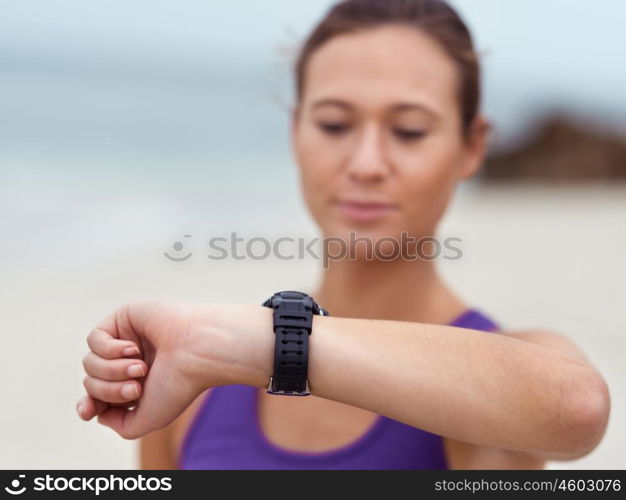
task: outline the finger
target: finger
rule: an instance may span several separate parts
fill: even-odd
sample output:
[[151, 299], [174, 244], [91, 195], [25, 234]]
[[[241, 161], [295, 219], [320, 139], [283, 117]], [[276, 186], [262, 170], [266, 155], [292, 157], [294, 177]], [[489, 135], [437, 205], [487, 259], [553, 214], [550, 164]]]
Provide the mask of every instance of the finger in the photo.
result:
[[117, 381], [113, 382], [99, 379], [91, 376], [86, 376], [82, 382], [89, 396], [95, 399], [108, 403], [124, 403], [139, 399], [142, 389], [141, 384], [135, 380]]
[[128, 408], [109, 406], [105, 411], [98, 415], [97, 422], [112, 429], [125, 439], [136, 439], [152, 431], [165, 426], [166, 424], [155, 425], [143, 416], [141, 416], [140, 408], [141, 402], [134, 407]]
[[137, 435], [124, 435], [122, 429], [125, 427], [124, 422], [131, 413], [137, 410], [129, 410], [121, 408], [111, 407], [97, 417], [98, 423], [111, 428], [123, 437], [130, 439], [134, 439], [141, 436]]
[[147, 365], [144, 361], [136, 359], [127, 359], [123, 358], [110, 360], [99, 356], [90, 350], [83, 358], [83, 366], [87, 374], [95, 378], [110, 381], [122, 381], [130, 378], [145, 377], [147, 373], [148, 369]]
[[138, 346], [135, 342], [128, 340], [122, 340], [114, 337], [105, 330], [95, 327], [89, 334], [87, 338], [87, 343], [90, 349], [99, 356], [106, 359], [114, 359], [132, 356], [139, 356], [141, 352]]
[[[165, 362], [159, 366], [156, 362], [151, 368], [151, 376], [146, 378], [144, 390], [140, 399], [135, 409], [131, 410], [119, 408], [109, 408], [98, 417], [98, 422], [113, 429], [117, 434], [126, 439], [135, 439], [155, 430], [160, 429], [168, 425], [189, 406], [198, 394], [194, 387], [189, 386], [185, 383], [176, 383], [160, 376], [165, 374], [157, 372], [160, 369], [167, 370]], [[157, 383], [156, 380], [165, 380], [165, 383]]]
[[92, 419], [94, 416], [99, 415], [105, 411], [110, 407], [114, 407], [131, 408], [137, 405], [135, 401], [124, 403], [106, 403], [90, 397], [89, 395], [82, 396], [77, 403], [76, 408], [78, 414], [80, 418], [87, 421]]
[[78, 400], [76, 407], [77, 412], [80, 418], [86, 421], [90, 421], [93, 417], [102, 413], [108, 408], [108, 404], [104, 402], [92, 398], [88, 395], [85, 395]]

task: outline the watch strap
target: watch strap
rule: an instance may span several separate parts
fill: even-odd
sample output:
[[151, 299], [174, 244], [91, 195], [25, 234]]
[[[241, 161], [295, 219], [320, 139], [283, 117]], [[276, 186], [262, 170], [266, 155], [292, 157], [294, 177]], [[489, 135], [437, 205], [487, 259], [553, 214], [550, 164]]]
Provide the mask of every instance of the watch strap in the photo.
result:
[[262, 305], [273, 308], [273, 327], [275, 334], [275, 347], [273, 373], [266, 391], [273, 394], [290, 395], [310, 395], [307, 377], [308, 370], [309, 338], [312, 327], [312, 318], [313, 314], [324, 315], [329, 313], [323, 309], [308, 295], [301, 292], [285, 291], [275, 294]]

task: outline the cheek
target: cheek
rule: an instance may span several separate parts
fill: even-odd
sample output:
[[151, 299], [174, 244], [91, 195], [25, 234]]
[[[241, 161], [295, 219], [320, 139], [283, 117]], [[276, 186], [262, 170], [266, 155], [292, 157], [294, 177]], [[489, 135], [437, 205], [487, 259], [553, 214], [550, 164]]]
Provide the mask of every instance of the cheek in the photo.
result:
[[423, 229], [432, 230], [443, 214], [456, 186], [456, 172], [458, 160], [457, 151], [448, 147], [433, 147], [429, 149], [424, 149], [421, 155], [412, 155], [403, 162], [402, 174], [403, 196], [404, 204], [407, 208], [407, 217], [412, 221], [417, 222]]
[[320, 146], [320, 140], [314, 132], [302, 129], [295, 141], [295, 149], [300, 178], [300, 184], [303, 196], [315, 219], [330, 196], [334, 169], [333, 159], [326, 148]]

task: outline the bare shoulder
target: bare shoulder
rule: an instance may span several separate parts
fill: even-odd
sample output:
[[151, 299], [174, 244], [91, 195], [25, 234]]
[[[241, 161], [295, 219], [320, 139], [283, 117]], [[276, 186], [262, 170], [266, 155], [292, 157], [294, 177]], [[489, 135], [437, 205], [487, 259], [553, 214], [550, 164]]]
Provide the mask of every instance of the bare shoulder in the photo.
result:
[[510, 450], [492, 448], [473, 444], [448, 438], [444, 438], [444, 448], [449, 470], [471, 470], [475, 469], [490, 470], [498, 469], [515, 470], [529, 469], [534, 470], [545, 469], [546, 461], [532, 454]]
[[202, 402], [211, 389], [208, 389], [199, 395], [174, 421], [164, 428], [152, 432], [140, 438], [139, 449], [140, 469], [177, 469], [179, 464], [180, 453], [184, 439], [191, 424]]
[[139, 469], [175, 469], [176, 465], [172, 455], [169, 443], [170, 442], [171, 426], [157, 430], [143, 436], [139, 439]]

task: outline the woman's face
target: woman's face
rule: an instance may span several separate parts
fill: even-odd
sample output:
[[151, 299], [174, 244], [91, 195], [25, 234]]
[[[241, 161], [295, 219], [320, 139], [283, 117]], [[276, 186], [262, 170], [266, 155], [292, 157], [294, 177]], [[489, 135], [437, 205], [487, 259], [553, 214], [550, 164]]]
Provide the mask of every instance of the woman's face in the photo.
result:
[[[459, 75], [454, 62], [434, 40], [411, 27], [388, 26], [333, 38], [314, 52], [308, 63], [304, 93], [293, 117], [292, 136], [305, 201], [324, 235], [346, 239], [351, 231], [358, 237], [399, 237], [403, 231], [416, 238], [433, 235], [457, 183], [473, 174], [483, 159], [487, 127], [477, 126], [472, 140], [464, 143], [461, 132], [460, 106], [457, 93]], [[486, 124], [481, 116], [476, 125]]]

